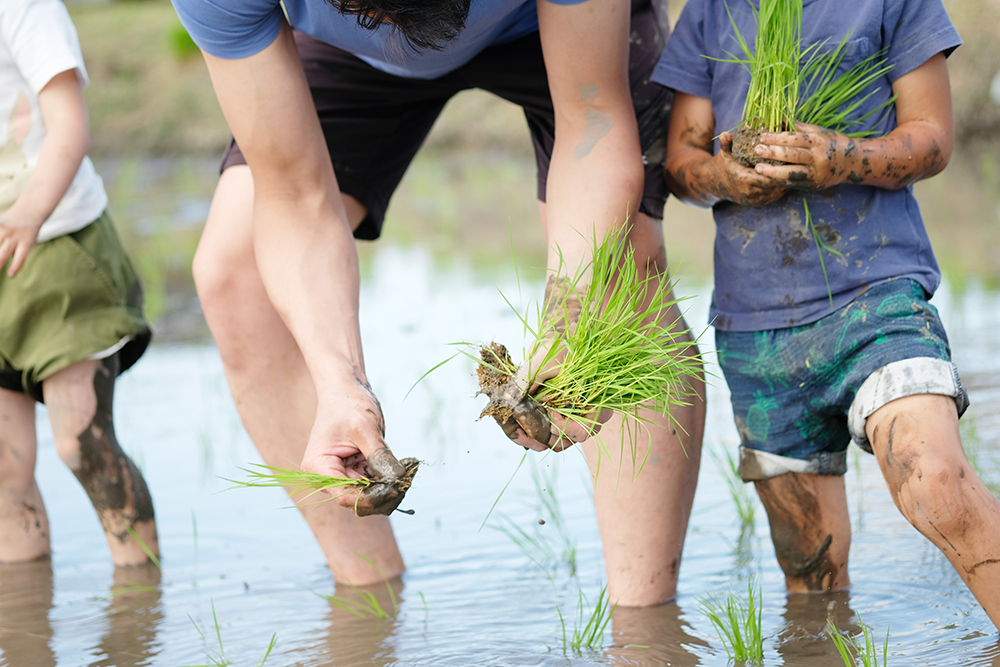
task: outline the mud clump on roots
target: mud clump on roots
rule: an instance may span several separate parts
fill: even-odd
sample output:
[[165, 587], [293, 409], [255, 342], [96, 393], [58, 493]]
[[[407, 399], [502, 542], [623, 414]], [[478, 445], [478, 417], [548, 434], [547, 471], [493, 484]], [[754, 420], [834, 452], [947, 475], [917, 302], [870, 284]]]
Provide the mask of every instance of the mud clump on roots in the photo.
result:
[[400, 463], [407, 471], [392, 482], [392, 486], [401, 494], [405, 494], [412, 485], [413, 479], [420, 464], [418, 459], [411, 457], [400, 459]]
[[486, 395], [490, 401], [480, 414], [480, 418], [492, 415], [502, 425], [514, 416], [514, 405], [522, 398], [522, 393], [515, 383], [513, 375], [508, 370], [515, 368], [506, 346], [492, 341], [488, 346], [480, 347], [480, 357], [483, 363], [477, 365], [476, 372], [479, 385], [478, 395]]
[[760, 142], [760, 136], [765, 130], [749, 128], [751, 127], [744, 125], [733, 131], [732, 155], [743, 167], [752, 168], [760, 163], [775, 165], [779, 166], [785, 164], [781, 161], [762, 158], [756, 155], [755, 148]]
[[492, 342], [487, 346], [480, 347], [480, 362], [477, 367], [476, 372], [479, 385], [478, 395], [483, 394], [489, 398], [489, 403], [480, 414], [480, 418], [492, 416], [508, 436], [514, 438], [519, 428], [534, 440], [547, 445], [552, 435], [552, 426], [545, 408], [533, 399], [530, 395], [526, 395], [517, 384], [514, 377], [517, 367], [511, 359], [506, 347], [496, 342]]

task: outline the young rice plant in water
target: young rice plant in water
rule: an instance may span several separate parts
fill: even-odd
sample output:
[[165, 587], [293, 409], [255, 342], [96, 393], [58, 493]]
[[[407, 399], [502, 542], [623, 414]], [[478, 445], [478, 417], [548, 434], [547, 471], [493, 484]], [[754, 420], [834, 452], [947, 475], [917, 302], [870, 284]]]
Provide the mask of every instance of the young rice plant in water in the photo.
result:
[[[480, 348], [479, 355], [464, 353], [476, 360], [480, 389], [491, 400], [480, 416], [492, 415], [500, 424], [510, 423], [526, 402], [573, 421], [596, 425], [594, 416], [608, 409], [647, 423], [639, 408], [668, 416], [672, 406], [687, 405], [687, 379], [698, 374], [702, 365], [693, 340], [687, 331], [671, 332], [671, 312], [679, 300], [672, 298], [670, 281], [653, 271], [639, 270], [625, 230], [612, 230], [599, 242], [594, 238], [592, 260], [549, 294], [544, 308], [539, 307], [534, 318], [518, 313], [531, 344], [526, 355], [530, 364], [524, 377], [517, 378], [518, 368], [503, 345], [495, 343]], [[540, 380], [543, 369], [559, 368], [557, 375]], [[555, 275], [564, 275], [562, 264]], [[536, 387], [527, 397], [524, 391]]]
[[762, 609], [759, 590], [755, 590], [754, 585], [751, 581], [748, 585], [748, 595], [745, 601], [730, 592], [724, 599], [714, 595], [700, 600], [703, 611], [715, 627], [729, 657], [750, 664], [761, 664], [763, 658]]
[[887, 661], [889, 634], [887, 630], [885, 641], [882, 647], [882, 658], [879, 662], [878, 653], [879, 646], [875, 642], [874, 632], [871, 627], [859, 621], [862, 630], [861, 634], [852, 637], [841, 633], [832, 622], [828, 620], [827, 631], [834, 643], [846, 667], [886, 667]]
[[599, 649], [603, 644], [604, 632], [618, 603], [612, 605], [607, 595], [607, 586], [603, 586], [593, 610], [589, 612], [589, 607], [585, 607], [587, 601], [581, 589], [579, 595], [576, 619], [572, 635], [568, 637], [564, 619], [559, 611], [559, 616], [562, 629], [562, 641], [564, 653], [571, 649], [576, 652], [586, 649]]

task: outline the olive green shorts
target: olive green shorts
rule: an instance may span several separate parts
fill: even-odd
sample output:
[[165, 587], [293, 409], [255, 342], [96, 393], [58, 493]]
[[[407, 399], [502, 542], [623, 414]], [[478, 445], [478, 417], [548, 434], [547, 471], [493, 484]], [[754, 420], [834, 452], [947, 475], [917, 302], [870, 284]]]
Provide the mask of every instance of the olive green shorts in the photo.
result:
[[42, 383], [54, 374], [80, 361], [110, 357], [117, 352], [121, 372], [136, 362], [148, 345], [152, 333], [142, 313], [142, 290], [133, 266], [124, 249], [112, 222], [106, 212], [82, 230], [37, 244], [30, 252], [20, 272], [13, 278], [0, 271], [0, 388], [26, 393], [38, 401], [43, 401]]

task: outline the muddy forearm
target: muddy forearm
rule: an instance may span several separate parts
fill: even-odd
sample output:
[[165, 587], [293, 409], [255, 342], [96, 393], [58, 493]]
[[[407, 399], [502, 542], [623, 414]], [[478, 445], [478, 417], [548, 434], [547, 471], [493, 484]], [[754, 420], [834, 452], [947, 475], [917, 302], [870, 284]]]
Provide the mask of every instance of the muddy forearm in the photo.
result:
[[897, 128], [886, 137], [857, 140], [848, 139], [835, 149], [843, 154], [842, 182], [867, 185], [889, 189], [902, 189], [919, 180], [933, 176], [944, 169], [950, 158], [950, 144], [941, 137], [941, 130], [928, 124], [914, 122]]
[[686, 146], [668, 159], [665, 174], [667, 184], [672, 193], [683, 201], [696, 206], [707, 208], [712, 206], [719, 201], [728, 198], [726, 194], [727, 188], [723, 187], [711, 151], [711, 146], [703, 148]]

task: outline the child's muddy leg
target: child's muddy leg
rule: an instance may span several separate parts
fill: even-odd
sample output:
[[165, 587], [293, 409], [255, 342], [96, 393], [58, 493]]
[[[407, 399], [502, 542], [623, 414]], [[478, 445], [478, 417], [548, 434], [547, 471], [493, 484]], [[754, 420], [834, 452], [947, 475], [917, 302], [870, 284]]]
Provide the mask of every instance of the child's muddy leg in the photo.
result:
[[145, 482], [137, 467], [116, 442], [112, 413], [114, 383], [117, 376], [118, 362], [116, 356], [107, 359], [80, 362], [48, 378], [42, 385], [59, 456], [70, 467], [89, 497], [102, 524], [115, 565], [131, 565], [144, 563], [149, 560], [143, 549], [128, 533], [128, 526], [154, 554], [158, 554], [158, 542], [152, 500]]
[[35, 402], [30, 396], [0, 388], [0, 562], [28, 561], [50, 554], [49, 524], [45, 508], [34, 475], [36, 456]]
[[790, 472], [779, 476], [755, 482], [757, 492], [767, 513], [777, 559], [785, 575], [787, 590], [795, 592], [835, 590], [849, 586], [848, 559], [851, 536], [848, 508], [843, 477]]
[[877, 410], [866, 421], [866, 431], [893, 499], [900, 511], [912, 525], [940, 549], [953, 565], [995, 624], [1000, 628], [1000, 503], [979, 479], [964, 453], [960, 440], [957, 410], [953, 398], [937, 395], [915, 395], [891, 401]]

